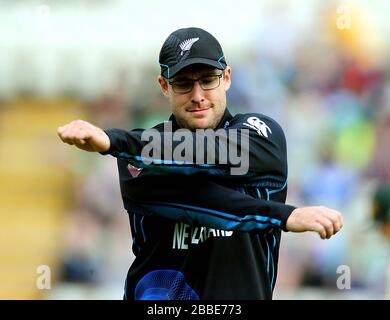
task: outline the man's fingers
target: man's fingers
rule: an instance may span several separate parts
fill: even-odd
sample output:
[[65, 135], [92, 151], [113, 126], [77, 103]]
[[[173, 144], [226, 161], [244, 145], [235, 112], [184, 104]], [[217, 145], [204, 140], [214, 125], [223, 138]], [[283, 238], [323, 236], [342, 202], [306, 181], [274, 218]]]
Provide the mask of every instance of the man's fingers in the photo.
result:
[[73, 138], [67, 134], [66, 130], [63, 127], [62, 129], [58, 129], [57, 132], [61, 140], [65, 143], [72, 145], [74, 144]]
[[316, 218], [315, 221], [316, 230], [320, 235], [322, 239], [330, 239], [336, 232], [337, 225], [336, 227], [337, 220], [336, 215], [335, 215], [331, 212], [328, 210], [324, 210], [322, 207], [319, 213], [318, 213]]
[[289, 231], [297, 232], [314, 231], [318, 233], [322, 239], [329, 239], [338, 232], [339, 232], [343, 225], [342, 216], [338, 211], [330, 209], [326, 207], [322, 206], [316, 206], [314, 207], [310, 207], [296, 208], [292, 213], [288, 219], [286, 223], [286, 229]]
[[85, 128], [81, 127], [79, 123], [78, 123], [73, 122], [65, 126], [59, 127], [58, 126], [57, 132], [61, 140], [66, 143], [73, 145], [85, 145], [87, 140], [90, 135]]
[[335, 234], [341, 230], [342, 226], [342, 221], [337, 221], [335, 224]]
[[85, 151], [94, 152], [104, 152], [109, 150], [110, 146], [110, 140], [107, 134], [101, 129], [95, 126], [88, 122], [81, 120], [75, 120], [65, 125], [58, 127], [57, 132], [61, 140], [67, 144], [74, 145], [81, 149]]
[[321, 216], [320, 221], [324, 224], [325, 228], [327, 231], [327, 239], [328, 239], [333, 235], [340, 231], [340, 228], [341, 230], [343, 224], [342, 217], [341, 213], [335, 210], [324, 207], [321, 207], [321, 211], [322, 211], [320, 215]]
[[323, 218], [324, 222], [323, 222], [326, 232], [326, 238], [328, 239], [332, 236], [334, 235], [334, 225], [332, 220], [326, 217]]
[[75, 141], [75, 145], [78, 147], [82, 147], [86, 145], [86, 141], [82, 139], [79, 139], [79, 141], [78, 139], [76, 143]]
[[317, 222], [315, 223], [314, 223], [312, 231], [316, 232], [320, 235], [321, 239], [325, 239], [326, 237], [326, 232], [325, 228], [321, 223]]
[[69, 133], [65, 130], [62, 130], [59, 134], [60, 139], [65, 143], [72, 145], [74, 145], [76, 141], [76, 139], [73, 135]]
[[338, 232], [343, 226], [343, 217], [340, 212], [333, 210], [337, 218], [337, 222], [336, 223], [338, 227], [338, 231], [337, 229]]
[[64, 127], [60, 126], [62, 127], [58, 127], [57, 129], [57, 133], [60, 138], [63, 142], [65, 142], [64, 139]]
[[334, 234], [335, 234], [340, 231], [343, 225], [343, 219], [341, 213], [335, 210], [331, 210], [331, 211], [333, 214], [332, 220], [334, 227]]
[[332, 219], [327, 216], [322, 216], [319, 220], [318, 222], [324, 227], [326, 234], [326, 239], [329, 239], [338, 232], [339, 232], [342, 227], [342, 224], [340, 220], [336, 219]]
[[333, 221], [337, 221], [341, 222], [342, 225], [342, 217], [341, 213], [333, 209], [326, 208], [326, 213], [327, 211], [329, 216], [332, 220]]

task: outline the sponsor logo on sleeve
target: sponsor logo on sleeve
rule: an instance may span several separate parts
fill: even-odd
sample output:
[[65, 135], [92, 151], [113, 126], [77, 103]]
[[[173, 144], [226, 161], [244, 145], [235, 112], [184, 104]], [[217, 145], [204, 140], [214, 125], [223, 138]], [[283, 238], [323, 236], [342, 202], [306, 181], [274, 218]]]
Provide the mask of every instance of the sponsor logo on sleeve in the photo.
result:
[[268, 125], [257, 117], [250, 117], [246, 120], [248, 121], [244, 123], [244, 125], [253, 129], [260, 135], [264, 137], [268, 138], [268, 133], [272, 134], [272, 132]]
[[140, 174], [142, 170], [142, 168], [138, 168], [134, 166], [131, 165], [131, 164], [127, 164], [129, 165], [127, 166], [128, 170], [132, 176], [133, 178], [138, 177], [139, 173]]

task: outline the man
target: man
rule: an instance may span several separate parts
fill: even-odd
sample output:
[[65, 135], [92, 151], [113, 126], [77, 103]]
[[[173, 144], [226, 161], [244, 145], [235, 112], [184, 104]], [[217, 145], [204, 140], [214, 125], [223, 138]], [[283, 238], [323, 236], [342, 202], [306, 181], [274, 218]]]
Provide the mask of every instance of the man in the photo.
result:
[[125, 299], [271, 299], [276, 280], [281, 230], [294, 232], [315, 231], [324, 239], [328, 239], [342, 228], [341, 214], [325, 207], [296, 208], [285, 203], [287, 188], [287, 169], [286, 144], [283, 130], [272, 118], [259, 114], [231, 115], [227, 109], [226, 94], [230, 87], [232, 70], [227, 64], [220, 44], [211, 34], [199, 28], [185, 28], [174, 31], [165, 41], [160, 52], [161, 74], [158, 79], [162, 92], [169, 100], [172, 110], [170, 122], [159, 124], [149, 131], [141, 129], [127, 131], [119, 129], [103, 130], [79, 119], [57, 129], [62, 142], [74, 145], [83, 150], [110, 154], [117, 157], [122, 197], [130, 219], [134, 253], [136, 258], [128, 273], [125, 288]]

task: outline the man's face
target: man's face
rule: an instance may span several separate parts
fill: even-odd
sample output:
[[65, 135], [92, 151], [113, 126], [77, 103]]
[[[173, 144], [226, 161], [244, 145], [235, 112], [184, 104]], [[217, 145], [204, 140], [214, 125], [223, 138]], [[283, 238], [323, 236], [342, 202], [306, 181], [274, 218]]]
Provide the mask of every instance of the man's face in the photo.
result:
[[[223, 116], [226, 106], [226, 92], [229, 88], [231, 83], [231, 69], [228, 65], [224, 71], [205, 65], [196, 64], [183, 69], [173, 78], [168, 80], [161, 77], [158, 78], [163, 94], [169, 98], [172, 109], [172, 112], [180, 126], [191, 130], [198, 129], [216, 128]], [[213, 87], [219, 84], [216, 88], [208, 89], [209, 87]], [[200, 80], [194, 82], [192, 80]], [[182, 93], [189, 90], [189, 92]]]

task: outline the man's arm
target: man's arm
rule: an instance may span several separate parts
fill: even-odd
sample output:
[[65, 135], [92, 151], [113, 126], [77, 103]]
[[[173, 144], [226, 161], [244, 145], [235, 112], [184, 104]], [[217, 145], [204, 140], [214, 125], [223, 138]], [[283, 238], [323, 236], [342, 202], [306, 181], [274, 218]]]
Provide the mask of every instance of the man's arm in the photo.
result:
[[[293, 207], [279, 203], [275, 203], [276, 206], [284, 206], [285, 222], [285, 230], [295, 232], [313, 231], [318, 232], [322, 239], [329, 238], [340, 230], [342, 226], [342, 219], [340, 213], [334, 210], [324, 207], [306, 207], [293, 209]], [[87, 122], [81, 120], [77, 120], [58, 128], [57, 132], [62, 141], [71, 145], [74, 145], [83, 150], [93, 152], [107, 152], [110, 148], [110, 139], [106, 133], [101, 129]], [[272, 202], [267, 201], [269, 208], [269, 212], [271, 212]], [[265, 202], [264, 200], [253, 199], [256, 201]], [[255, 210], [255, 212], [265, 212], [262, 207], [262, 211]]]
[[271, 175], [280, 179], [285, 179], [287, 172], [286, 147], [283, 131], [277, 123], [270, 118], [256, 114], [247, 114], [233, 118], [227, 129], [189, 131], [184, 129], [175, 131], [172, 135], [159, 131], [154, 128], [145, 130], [141, 129], [127, 131], [120, 129], [108, 129], [104, 131], [84, 121], [75, 121], [59, 129], [64, 142], [74, 144], [85, 151], [97, 151], [103, 154], [109, 154], [126, 161], [137, 167], [156, 174], [183, 175], [193, 175], [197, 174], [220, 177], [226, 179], [237, 179], [255, 180], [261, 175]]
[[206, 179], [195, 179], [171, 178], [170, 187], [166, 186], [165, 178], [157, 180], [150, 177], [150, 180], [143, 178], [142, 182], [133, 187], [124, 184], [123, 188], [130, 188], [121, 193], [125, 195], [125, 203], [137, 204], [148, 211], [142, 213], [159, 216], [178, 221], [226, 230], [236, 230], [243, 231], [262, 230], [274, 227], [280, 228], [285, 231], [299, 232], [308, 231], [318, 232], [322, 239], [329, 238], [340, 230], [342, 226], [341, 215], [336, 211], [323, 207], [314, 207], [298, 208], [283, 203], [255, 198]]
[[[272, 119], [262, 115], [252, 113], [238, 116], [231, 120], [228, 128], [220, 128], [216, 130], [198, 130], [194, 132], [183, 129], [173, 132], [173, 139], [165, 132], [142, 130], [138, 129], [129, 131], [118, 129], [109, 129], [105, 131], [110, 139], [110, 148], [105, 153], [122, 159], [139, 168], [144, 168], [146, 172], [151, 172], [156, 174], [183, 175], [205, 175], [232, 180], [241, 179], [248, 181], [257, 180], [259, 176], [267, 175], [286, 180], [287, 176], [287, 166], [286, 143], [282, 128]], [[149, 156], [145, 150], [149, 150], [152, 143], [143, 140], [148, 136], [152, 138], [154, 150], [158, 156]], [[183, 151], [182, 157], [179, 151]], [[181, 131], [183, 135], [180, 140]]]
[[80, 149], [85, 151], [92, 152], [107, 152], [110, 148], [110, 140], [107, 134], [103, 130], [96, 126], [86, 121], [80, 120], [75, 120], [63, 126], [57, 128], [57, 133], [62, 141], [70, 145], [74, 145]]

